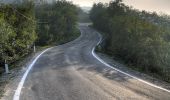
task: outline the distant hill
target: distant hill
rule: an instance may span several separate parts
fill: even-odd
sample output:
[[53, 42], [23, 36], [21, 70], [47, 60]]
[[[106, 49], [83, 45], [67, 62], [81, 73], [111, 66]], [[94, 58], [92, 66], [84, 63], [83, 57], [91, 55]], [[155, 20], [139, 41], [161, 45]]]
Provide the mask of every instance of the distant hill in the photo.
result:
[[81, 8], [84, 12], [89, 13], [89, 12], [91, 9], [91, 7], [81, 7]]
[[[13, 2], [17, 3], [21, 3], [23, 1], [32, 1], [30, 0], [0, 0], [0, 3], [15, 3]], [[46, 2], [50, 3], [54, 0], [32, 0], [36, 3]]]
[[0, 0], [0, 3], [12, 3], [17, 0]]
[[84, 8], [86, 9], [80, 8], [79, 7], [78, 15], [79, 13], [78, 18], [79, 16], [79, 22], [86, 23], [91, 22], [91, 20], [89, 18], [89, 11], [91, 10]]

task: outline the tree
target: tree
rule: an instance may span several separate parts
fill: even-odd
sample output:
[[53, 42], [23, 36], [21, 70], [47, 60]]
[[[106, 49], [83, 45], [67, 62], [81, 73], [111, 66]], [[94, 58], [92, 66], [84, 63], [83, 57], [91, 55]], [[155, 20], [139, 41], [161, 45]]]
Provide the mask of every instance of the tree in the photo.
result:
[[38, 35], [38, 39], [37, 43], [41, 45], [52, 44], [50, 43], [59, 44], [63, 42], [73, 36], [78, 32], [75, 31], [77, 31], [76, 27], [78, 16], [78, 11], [76, 6], [69, 2], [64, 0], [55, 1], [51, 4], [45, 3], [36, 7], [36, 18], [39, 19], [41, 20], [39, 21], [44, 21], [48, 23], [39, 23], [38, 29], [37, 31]]
[[155, 13], [149, 13], [145, 11], [141, 12], [137, 10], [127, 6], [120, 1], [122, 0], [115, 0], [117, 1], [113, 1], [108, 4], [101, 4], [103, 3], [94, 4], [92, 9], [90, 13], [90, 17], [93, 23], [93, 26], [97, 29], [103, 32], [104, 39], [105, 39], [103, 44], [102, 47], [102, 51], [112, 56], [115, 56], [120, 58], [127, 64], [131, 66], [135, 66], [135, 69], [141, 70], [147, 73], [153, 73], [164, 77], [164, 80], [169, 81], [170, 76], [167, 71], [170, 65], [170, 53], [168, 49], [170, 48], [170, 42], [168, 38], [166, 37], [170, 36], [170, 32], [168, 28], [170, 24], [167, 24], [168, 20], [158, 15], [154, 12]]
[[[36, 38], [36, 34], [35, 31], [36, 25], [34, 21], [33, 21], [35, 17], [34, 16], [34, 7], [33, 3], [29, 2], [31, 3], [15, 4], [1, 4], [0, 9], [0, 40], [1, 38], [0, 45], [0, 55], [1, 53], [0, 60], [0, 64], [1, 66], [4, 62], [4, 60], [8, 60], [6, 61], [10, 64], [16, 61], [21, 57], [27, 54], [28, 53], [31, 46], [34, 42]], [[27, 16], [29, 17], [26, 17]]]

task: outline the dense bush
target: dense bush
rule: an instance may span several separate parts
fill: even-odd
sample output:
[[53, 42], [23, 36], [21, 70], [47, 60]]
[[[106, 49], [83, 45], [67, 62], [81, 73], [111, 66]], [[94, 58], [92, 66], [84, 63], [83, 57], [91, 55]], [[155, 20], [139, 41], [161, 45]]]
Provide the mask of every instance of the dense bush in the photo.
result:
[[53, 43], [58, 44], [59, 44], [72, 37], [77, 34], [77, 30], [76, 27], [78, 16], [77, 7], [71, 3], [64, 0], [57, 0], [59, 1], [55, 1], [52, 3], [43, 3], [37, 6], [36, 7], [36, 17], [40, 23], [39, 22], [37, 30], [38, 36], [38, 41], [37, 41], [39, 45], [44, 45]]
[[[1, 4], [0, 7], [0, 65], [2, 65], [3, 64], [5, 59], [6, 59], [8, 63], [12, 63], [19, 59], [21, 57], [28, 53], [29, 50], [34, 41], [35, 41], [36, 37], [35, 31], [36, 27], [36, 23], [32, 21], [32, 20], [36, 19], [34, 17], [34, 7], [33, 3], [29, 2], [31, 3], [26, 3], [13, 5]], [[29, 17], [32, 19], [28, 19], [20, 14], [21, 13]], [[18, 13], [19, 11], [20, 13]]]
[[170, 35], [170, 31], [165, 27], [165, 23], [160, 20], [168, 20], [158, 15], [155, 13], [148, 13], [145, 11], [141, 12], [137, 10], [131, 8], [125, 5], [120, 1], [122, 0], [115, 0], [117, 1], [113, 1], [108, 4], [101, 4], [103, 3], [94, 4], [90, 14], [90, 17], [94, 25], [94, 27], [103, 32], [106, 39], [105, 39], [103, 44], [102, 51], [111, 55], [114, 56], [118, 57], [125, 61], [130, 66], [136, 69], [143, 71], [147, 73], [152, 73], [162, 77], [165, 80], [170, 82], [170, 46], [169, 39], [165, 38]]
[[46, 45], [51, 44], [53, 43], [58, 44], [70, 41], [71, 40], [79, 35], [78, 33], [79, 33], [76, 27], [77, 21], [77, 13], [78, 11], [76, 6], [71, 3], [64, 0], [57, 0], [59, 1], [55, 1], [52, 3], [41, 2], [38, 5], [32, 2], [29, 2], [25, 1], [20, 3], [14, 4], [0, 4], [0, 67], [0, 72], [3, 68], [5, 60], [7, 60], [8, 64], [12, 64], [24, 56], [28, 54], [31, 50], [31, 48], [35, 42], [39, 45]]

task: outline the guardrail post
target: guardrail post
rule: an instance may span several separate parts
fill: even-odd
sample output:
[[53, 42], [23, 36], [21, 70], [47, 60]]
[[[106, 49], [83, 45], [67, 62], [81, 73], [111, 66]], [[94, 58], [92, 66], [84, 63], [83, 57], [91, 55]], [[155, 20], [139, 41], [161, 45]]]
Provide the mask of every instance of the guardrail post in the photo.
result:
[[35, 42], [34, 44], [34, 48], [33, 46], [34, 52], [36, 52]]
[[8, 74], [9, 74], [9, 67], [6, 60], [5, 61], [5, 73]]

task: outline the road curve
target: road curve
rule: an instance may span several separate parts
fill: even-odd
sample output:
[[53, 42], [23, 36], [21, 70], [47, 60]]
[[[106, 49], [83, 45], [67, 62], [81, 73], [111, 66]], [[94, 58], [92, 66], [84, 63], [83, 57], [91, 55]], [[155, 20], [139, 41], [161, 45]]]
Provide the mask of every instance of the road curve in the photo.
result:
[[99, 34], [94, 30], [84, 25], [78, 26], [83, 34], [77, 39], [67, 44], [55, 47], [49, 50], [40, 57], [35, 64], [28, 75], [25, 82], [20, 95], [20, 100], [170, 100], [170, 93], [153, 87], [123, 74], [108, 67], [104, 65], [95, 58], [92, 54], [92, 50], [100, 40]]

